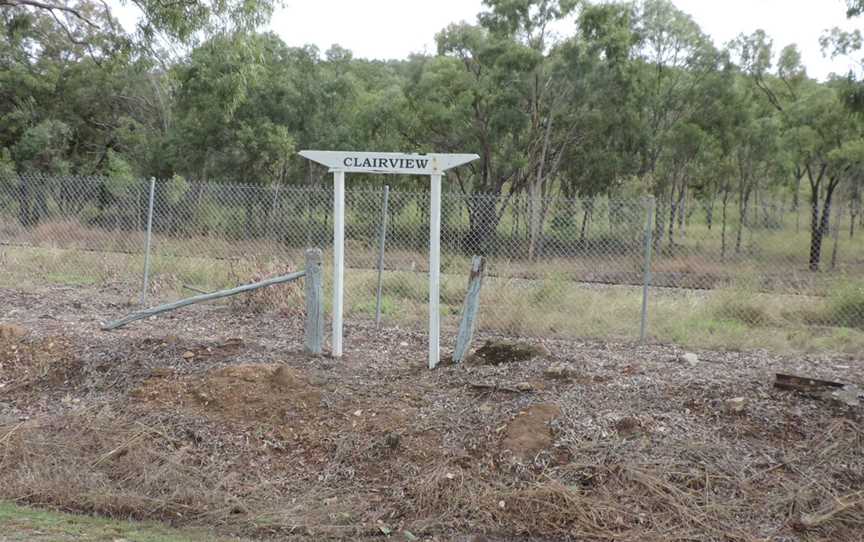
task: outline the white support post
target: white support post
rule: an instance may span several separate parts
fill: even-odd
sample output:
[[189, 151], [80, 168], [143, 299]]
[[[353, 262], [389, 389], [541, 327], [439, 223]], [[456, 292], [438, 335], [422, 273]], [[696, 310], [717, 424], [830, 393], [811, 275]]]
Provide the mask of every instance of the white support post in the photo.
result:
[[478, 159], [477, 154], [430, 154], [379, 152], [302, 150], [300, 156], [328, 167], [334, 176], [334, 263], [332, 333], [332, 353], [334, 357], [342, 357], [343, 286], [344, 266], [344, 193], [345, 173], [429, 175], [431, 180], [429, 263], [429, 367], [434, 368], [439, 364], [440, 314], [439, 307], [440, 273], [441, 193], [443, 172]]
[[344, 249], [344, 221], [345, 203], [344, 199], [345, 171], [333, 171], [334, 185], [334, 253], [332, 335], [332, 355], [337, 358], [342, 356], [343, 308]]
[[439, 299], [440, 273], [440, 243], [441, 221], [441, 196], [442, 174], [436, 173], [430, 175], [430, 227], [429, 250], [429, 369], [435, 368], [439, 362], [439, 344], [440, 322]]

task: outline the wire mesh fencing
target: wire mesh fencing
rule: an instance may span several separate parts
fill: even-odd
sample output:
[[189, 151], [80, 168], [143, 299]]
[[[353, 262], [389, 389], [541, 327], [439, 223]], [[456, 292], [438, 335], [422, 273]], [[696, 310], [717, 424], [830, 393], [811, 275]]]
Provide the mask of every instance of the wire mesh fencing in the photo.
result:
[[[854, 202], [834, 201], [828, 221], [812, 221], [810, 206], [761, 200], [739, 202], [730, 195], [699, 199], [531, 198], [521, 195], [468, 195], [446, 192], [442, 198], [441, 315], [444, 332], [456, 327], [473, 254], [487, 259], [478, 328], [511, 335], [659, 340], [704, 347], [860, 352], [864, 347], [864, 246], [860, 236], [862, 216]], [[173, 298], [231, 286], [300, 267], [306, 247], [322, 247], [329, 265], [333, 238], [333, 193], [328, 187], [250, 186], [219, 183], [192, 183], [177, 177], [154, 183], [148, 293], [155, 298]], [[37, 282], [121, 286], [136, 300], [142, 284], [151, 184], [145, 179], [31, 175], [0, 179], [0, 239], [3, 283]], [[361, 188], [346, 190], [345, 320], [381, 320], [382, 325], [426, 327], [428, 290], [429, 198], [426, 192]]]

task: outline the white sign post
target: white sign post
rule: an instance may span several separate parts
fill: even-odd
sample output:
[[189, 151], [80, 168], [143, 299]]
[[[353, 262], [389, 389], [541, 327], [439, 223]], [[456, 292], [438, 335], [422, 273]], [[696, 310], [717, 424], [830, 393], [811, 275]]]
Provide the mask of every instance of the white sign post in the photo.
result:
[[390, 153], [305, 150], [300, 152], [301, 156], [330, 168], [334, 178], [334, 258], [332, 336], [332, 352], [334, 357], [342, 356], [344, 252], [344, 185], [346, 172], [358, 173], [430, 175], [430, 226], [429, 261], [429, 367], [434, 368], [439, 362], [440, 313], [439, 309], [441, 206], [441, 189], [443, 173], [447, 170], [480, 158], [475, 154], [412, 154]]

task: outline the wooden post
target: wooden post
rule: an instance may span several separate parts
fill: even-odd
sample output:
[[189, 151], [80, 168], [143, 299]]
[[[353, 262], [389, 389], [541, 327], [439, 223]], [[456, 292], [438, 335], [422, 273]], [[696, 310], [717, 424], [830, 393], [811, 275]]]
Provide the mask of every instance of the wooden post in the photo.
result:
[[305, 330], [305, 352], [309, 354], [318, 355], [322, 354], [323, 349], [324, 323], [324, 300], [323, 296], [322, 265], [323, 257], [321, 249], [307, 249], [305, 253], [305, 305], [306, 309]]
[[653, 196], [646, 198], [646, 222], [644, 234], [644, 258], [642, 304], [640, 324], [640, 341], [644, 342], [646, 337], [648, 309], [648, 296], [652, 278], [651, 273], [651, 266], [653, 242], [653, 227], [655, 207], [655, 198]]
[[481, 291], [483, 275], [485, 271], [485, 259], [481, 256], [473, 256], [467, 292], [462, 311], [462, 316], [455, 349], [453, 356], [453, 363], [461, 363], [470, 348], [476, 323], [476, 318], [479, 308], [480, 291]]
[[332, 355], [337, 358], [342, 356], [343, 314], [343, 289], [344, 267], [344, 222], [345, 202], [344, 198], [345, 172], [337, 169], [333, 172], [334, 182], [334, 257], [332, 335]]
[[438, 364], [440, 357], [439, 345], [440, 327], [439, 294], [440, 284], [440, 263], [441, 197], [442, 174], [433, 172], [430, 176], [430, 218], [429, 255], [429, 351], [428, 367], [433, 370]]
[[378, 277], [376, 297], [376, 317], [375, 315], [376, 328], [380, 327], [382, 303], [383, 277], [384, 261], [386, 238], [388, 215], [389, 191], [389, 185], [385, 185], [382, 197], [382, 203], [381, 226], [379, 236], [378, 271]]

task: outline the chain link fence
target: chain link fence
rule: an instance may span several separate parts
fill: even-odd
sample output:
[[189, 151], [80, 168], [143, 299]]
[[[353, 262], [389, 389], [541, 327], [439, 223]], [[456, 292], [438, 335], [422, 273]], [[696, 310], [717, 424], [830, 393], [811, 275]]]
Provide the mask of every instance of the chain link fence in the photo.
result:
[[[821, 242], [813, 246], [809, 206], [756, 200], [743, 203], [728, 195], [705, 200], [680, 198], [676, 201], [554, 197], [535, 200], [522, 196], [444, 194], [442, 201], [441, 284], [442, 329], [454, 331], [465, 292], [472, 254], [487, 257], [487, 273], [481, 297], [479, 329], [513, 335], [660, 340], [692, 346], [805, 351], [863, 351], [864, 347], [864, 246], [859, 231], [863, 217], [854, 205], [836, 201], [827, 224], [820, 229]], [[154, 183], [149, 295], [162, 300], [227, 287], [302, 266], [304, 248], [321, 247], [328, 263], [332, 246], [332, 192], [329, 187], [261, 186], [192, 183], [178, 177]], [[0, 179], [0, 280], [6, 284], [48, 283], [119, 285], [136, 301], [141, 289], [150, 193], [150, 181], [114, 178], [25, 175]], [[428, 290], [428, 193], [348, 187], [346, 194], [346, 320], [375, 319], [378, 305], [383, 325], [425, 327]], [[379, 263], [383, 261], [381, 300], [377, 303]], [[817, 253], [818, 271], [810, 269]]]

